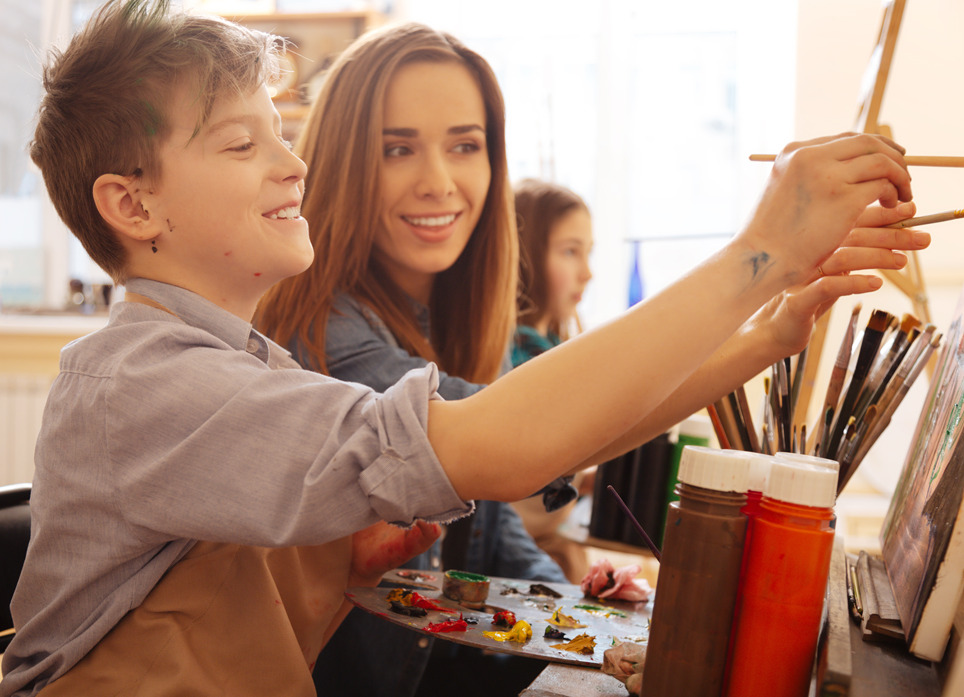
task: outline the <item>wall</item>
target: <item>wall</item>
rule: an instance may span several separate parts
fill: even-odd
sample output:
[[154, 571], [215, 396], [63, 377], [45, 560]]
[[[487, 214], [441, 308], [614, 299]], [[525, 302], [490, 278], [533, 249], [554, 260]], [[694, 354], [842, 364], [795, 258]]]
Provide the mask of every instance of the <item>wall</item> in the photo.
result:
[[[908, 0], [881, 110], [880, 122], [890, 126], [895, 138], [913, 155], [964, 155], [964, 97], [951, 82], [964, 66], [964, 46], [956, 32], [964, 23], [964, 4], [956, 0]], [[801, 139], [847, 130], [854, 125], [863, 74], [878, 36], [883, 9], [880, 0], [799, 0], [799, 19], [795, 137]], [[929, 226], [933, 239], [931, 247], [919, 256], [935, 325], [941, 330], [947, 328], [964, 281], [964, 219]], [[879, 488], [889, 491], [894, 487], [927, 389], [923, 379], [911, 391], [889, 428], [862, 466], [859, 473]], [[911, 170], [919, 215], [964, 207], [964, 169], [916, 167]], [[854, 301], [842, 300], [834, 312], [826, 345], [830, 353], [823, 356], [815, 394], [819, 396], [827, 383], [829, 371]], [[911, 311], [911, 304], [889, 283], [881, 291], [863, 298], [862, 322], [876, 307], [897, 314]]]

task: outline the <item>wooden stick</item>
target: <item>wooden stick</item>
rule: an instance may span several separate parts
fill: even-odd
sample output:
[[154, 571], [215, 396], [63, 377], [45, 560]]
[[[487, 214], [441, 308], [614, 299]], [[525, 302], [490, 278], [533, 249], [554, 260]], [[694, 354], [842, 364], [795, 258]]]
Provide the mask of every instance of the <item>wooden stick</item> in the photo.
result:
[[964, 209], [959, 209], [940, 213], [906, 219], [894, 224], [886, 226], [888, 228], [906, 228], [957, 219], [964, 217]]
[[[964, 167], [964, 157], [954, 156], [904, 156], [905, 163], [909, 166], [959, 167]], [[756, 162], [772, 162], [776, 160], [776, 155], [770, 154], [751, 154], [748, 160]]]
[[661, 555], [659, 549], [652, 540], [612, 485], [607, 486], [609, 491], [616, 499], [618, 503], [625, 513], [629, 518], [631, 523], [639, 533], [652, 552], [657, 562], [661, 562]]

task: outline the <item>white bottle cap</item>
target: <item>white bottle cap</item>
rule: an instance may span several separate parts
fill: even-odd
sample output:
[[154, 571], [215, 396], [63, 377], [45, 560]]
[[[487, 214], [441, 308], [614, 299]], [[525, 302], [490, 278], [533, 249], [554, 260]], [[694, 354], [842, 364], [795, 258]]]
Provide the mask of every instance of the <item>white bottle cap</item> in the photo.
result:
[[717, 491], [745, 493], [747, 489], [749, 462], [740, 451], [722, 450], [708, 447], [686, 445], [682, 451], [678, 475], [679, 481], [687, 484]]
[[763, 492], [764, 497], [775, 499], [782, 502], [818, 508], [832, 508], [836, 498], [837, 472], [824, 466], [800, 463], [794, 463], [774, 458], [766, 486]]
[[835, 460], [809, 455], [798, 453], [780, 451], [776, 453], [774, 457], [781, 460], [806, 464], [811, 464], [828, 468], [839, 473], [839, 462]]
[[747, 485], [749, 491], [762, 492], [765, 487], [774, 457], [766, 454], [747, 451], [740, 454], [749, 461], [748, 481]]

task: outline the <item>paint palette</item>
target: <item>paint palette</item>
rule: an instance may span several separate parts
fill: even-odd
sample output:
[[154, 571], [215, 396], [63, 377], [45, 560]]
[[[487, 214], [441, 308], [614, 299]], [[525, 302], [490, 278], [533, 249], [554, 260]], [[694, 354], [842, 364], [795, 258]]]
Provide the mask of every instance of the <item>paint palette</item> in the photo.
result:
[[[584, 598], [578, 585], [558, 583], [541, 583], [525, 580], [490, 577], [488, 600], [481, 609], [468, 608], [442, 595], [442, 574], [438, 572], [397, 570], [384, 575], [381, 587], [351, 587], [345, 596], [358, 607], [386, 620], [432, 637], [489, 650], [579, 666], [598, 667], [602, 665], [604, 651], [623, 640], [643, 643], [648, 640], [651, 603], [610, 601]], [[387, 595], [395, 588], [411, 589], [427, 600], [456, 612], [451, 613], [429, 610], [424, 617], [412, 617], [392, 612]], [[502, 631], [506, 629], [492, 625], [493, 616], [500, 611], [513, 612], [517, 620], [525, 620], [532, 628], [532, 637], [525, 642], [501, 641], [485, 636], [483, 632]], [[595, 638], [595, 647], [591, 654], [557, 649], [554, 645], [565, 644], [583, 634]], [[431, 632], [428, 627], [460, 616], [468, 623], [465, 631]], [[562, 627], [551, 624], [550, 620], [557, 611], [585, 627]], [[545, 638], [544, 633], [549, 626], [562, 631], [566, 638]], [[546, 594], [553, 591], [561, 597]]]

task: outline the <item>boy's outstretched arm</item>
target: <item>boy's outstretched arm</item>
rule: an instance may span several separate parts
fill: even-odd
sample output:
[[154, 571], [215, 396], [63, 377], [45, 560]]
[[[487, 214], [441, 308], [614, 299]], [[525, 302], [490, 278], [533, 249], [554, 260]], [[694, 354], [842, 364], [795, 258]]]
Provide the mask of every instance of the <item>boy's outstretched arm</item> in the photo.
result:
[[[809, 281], [845, 239], [866, 207], [875, 200], [890, 208], [911, 197], [909, 176], [899, 147], [883, 137], [845, 134], [788, 146], [778, 158], [757, 209], [746, 227], [726, 247], [673, 285], [608, 324], [577, 337], [514, 370], [471, 397], [455, 402], [432, 402], [429, 414], [429, 438], [454, 487], [462, 497], [511, 500], [526, 496], [553, 478], [587, 461], [642, 422], [709, 359], [757, 310], [785, 289]], [[869, 278], [841, 277], [844, 284], [871, 285]]]
[[869, 292], [879, 287], [879, 277], [870, 275], [849, 275], [853, 272], [874, 269], [899, 269], [906, 265], [907, 257], [901, 252], [925, 249], [931, 241], [928, 233], [910, 229], [892, 229], [881, 227], [915, 215], [914, 203], [903, 203], [895, 209], [870, 206], [859, 219], [856, 227], [848, 235], [844, 243], [808, 282], [788, 289], [776, 296], [760, 309], [676, 390], [648, 416], [624, 436], [591, 457], [580, 468], [606, 461], [653, 438], [700, 409], [726, 395], [753, 378], [776, 361], [798, 353], [808, 345], [814, 324], [834, 302], [843, 296]]

